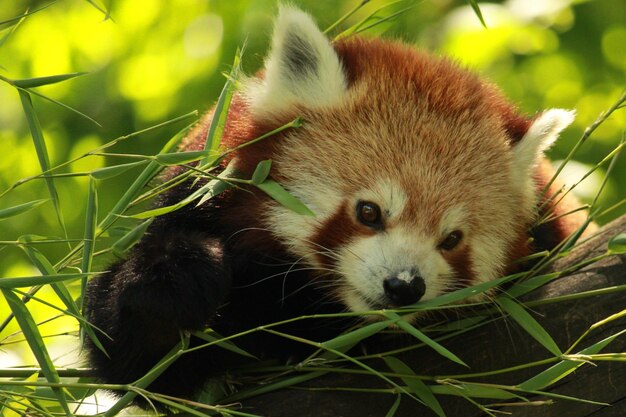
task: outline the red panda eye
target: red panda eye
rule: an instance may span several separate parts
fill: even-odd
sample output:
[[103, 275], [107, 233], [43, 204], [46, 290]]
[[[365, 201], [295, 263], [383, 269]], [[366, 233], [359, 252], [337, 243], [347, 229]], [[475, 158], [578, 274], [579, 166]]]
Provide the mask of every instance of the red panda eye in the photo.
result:
[[445, 239], [438, 245], [440, 249], [448, 251], [453, 249], [459, 244], [463, 237], [463, 233], [459, 230], [455, 230], [447, 235]]
[[382, 227], [382, 217], [380, 208], [377, 204], [370, 202], [364, 202], [362, 201], [357, 204], [357, 217], [360, 222], [366, 226], [378, 229]]

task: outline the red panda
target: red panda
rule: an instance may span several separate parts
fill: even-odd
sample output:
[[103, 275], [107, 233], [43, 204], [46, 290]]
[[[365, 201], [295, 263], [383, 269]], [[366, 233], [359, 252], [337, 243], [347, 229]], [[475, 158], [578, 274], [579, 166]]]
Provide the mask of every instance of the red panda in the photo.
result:
[[[300, 215], [255, 189], [233, 188], [198, 206], [191, 205], [156, 218], [129, 256], [89, 282], [86, 309], [89, 321], [108, 336], [99, 337], [106, 355], [87, 340], [89, 359], [101, 381], [127, 384], [145, 375], [180, 339], [181, 332], [200, 330], [208, 326], [221, 335], [231, 335], [253, 327], [306, 314], [372, 310], [405, 306], [513, 272], [518, 258], [555, 245], [582, 223], [576, 215], [558, 218], [539, 230], [530, 230], [551, 173], [542, 154], [574, 118], [574, 112], [552, 108], [530, 118], [519, 113], [494, 86], [447, 59], [434, 57], [399, 42], [353, 37], [331, 43], [305, 12], [282, 6], [276, 22], [270, 52], [261, 75], [248, 79], [231, 104], [221, 144], [231, 150], [301, 115], [305, 124], [233, 152], [227, 162], [238, 178], [249, 178], [260, 161], [272, 159], [271, 176], [308, 207], [316, 216]], [[190, 397], [199, 391], [208, 377], [237, 364], [240, 356], [218, 346], [184, 355], [148, 387], [158, 393]], [[234, 342], [258, 357], [276, 356], [293, 348], [284, 340], [260, 332]], [[331, 320], [324, 322], [301, 321], [286, 328], [285, 332], [320, 341], [339, 334], [349, 323]], [[203, 149], [211, 117], [208, 113], [183, 143], [186, 150]], [[157, 205], [177, 203], [203, 184], [192, 179], [164, 194]], [[557, 214], [569, 211], [567, 200], [555, 208]]]

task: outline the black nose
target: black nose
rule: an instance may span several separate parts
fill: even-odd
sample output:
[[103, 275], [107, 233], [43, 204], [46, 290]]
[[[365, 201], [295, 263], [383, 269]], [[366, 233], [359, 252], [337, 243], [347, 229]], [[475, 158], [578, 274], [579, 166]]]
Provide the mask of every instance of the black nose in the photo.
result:
[[386, 278], [383, 283], [384, 290], [386, 295], [394, 305], [399, 306], [409, 305], [415, 303], [421, 299], [425, 292], [425, 281], [419, 276], [413, 276], [409, 282], [396, 277]]

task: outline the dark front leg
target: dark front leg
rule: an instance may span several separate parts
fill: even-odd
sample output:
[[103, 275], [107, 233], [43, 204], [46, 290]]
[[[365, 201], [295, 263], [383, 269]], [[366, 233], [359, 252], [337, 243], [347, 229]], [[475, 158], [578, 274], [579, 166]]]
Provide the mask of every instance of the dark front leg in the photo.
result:
[[[109, 356], [105, 355], [88, 340], [87, 347], [91, 363], [100, 379], [108, 383], [130, 383], [140, 378], [180, 341], [181, 331], [199, 330], [211, 322], [218, 306], [224, 302], [231, 285], [231, 275], [230, 264], [220, 239], [180, 232], [161, 235], [153, 232], [144, 236], [143, 240], [132, 250], [128, 259], [113, 265], [110, 271], [96, 277], [88, 284], [86, 309], [88, 319], [92, 324], [106, 333], [111, 339], [103, 335], [98, 336]], [[185, 355], [172, 366], [148, 388], [165, 394], [188, 396], [198, 391], [215, 364], [219, 364], [218, 358], [210, 357], [209, 352], [201, 350], [202, 358], [197, 355]]]

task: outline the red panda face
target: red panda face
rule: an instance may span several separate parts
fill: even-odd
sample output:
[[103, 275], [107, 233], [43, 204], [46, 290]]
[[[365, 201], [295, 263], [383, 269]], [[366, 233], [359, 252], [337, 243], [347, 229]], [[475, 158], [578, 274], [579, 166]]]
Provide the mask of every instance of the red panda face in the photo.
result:
[[546, 111], [532, 122], [518, 115], [497, 89], [446, 60], [434, 58], [400, 43], [354, 39], [331, 45], [307, 14], [288, 8], [281, 9], [263, 79], [249, 81], [245, 93], [252, 117], [262, 123], [278, 122], [302, 115], [306, 125], [274, 140], [272, 176], [317, 214], [314, 218], [299, 215], [270, 200], [265, 203], [263, 223], [294, 256], [328, 277], [339, 298], [352, 310], [359, 311], [408, 305], [469, 285], [493, 279], [504, 273], [534, 216], [535, 196], [532, 172], [542, 153], [574, 116], [563, 110]]

